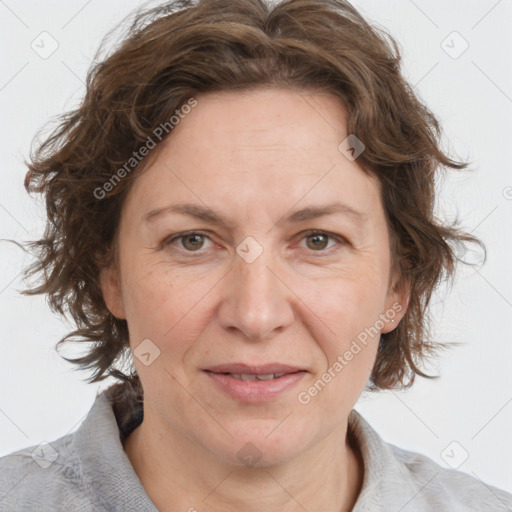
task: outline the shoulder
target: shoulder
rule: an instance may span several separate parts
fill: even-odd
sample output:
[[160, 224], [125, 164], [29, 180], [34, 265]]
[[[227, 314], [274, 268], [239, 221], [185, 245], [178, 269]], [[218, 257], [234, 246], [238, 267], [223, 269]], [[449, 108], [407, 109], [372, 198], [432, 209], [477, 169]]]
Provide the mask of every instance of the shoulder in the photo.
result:
[[83, 422], [76, 431], [49, 443], [43, 443], [22, 449], [0, 458], [0, 511], [5, 512], [27, 510], [41, 512], [58, 511], [97, 512], [101, 510], [121, 510], [125, 512], [139, 510], [156, 510], [140, 482], [123, 449], [122, 438], [129, 428], [133, 428], [142, 421], [143, 411], [142, 404], [137, 401], [130, 401], [131, 395], [119, 394], [120, 402], [114, 407], [115, 395], [121, 388], [115, 386], [98, 395]]
[[384, 441], [367, 421], [354, 409], [349, 417], [350, 432], [355, 438], [362, 455], [364, 464], [364, 482], [354, 512], [398, 510], [405, 512], [500, 512], [512, 511], [512, 495], [462, 471], [447, 468], [440, 465], [425, 455], [404, 449]]
[[91, 502], [83, 481], [80, 463], [74, 451], [72, 442], [74, 434], [70, 434], [49, 443], [43, 443], [18, 450], [0, 458], [0, 509], [4, 512], [12, 512], [22, 510], [35, 510], [39, 512], [63, 510], [71, 510], [85, 512], [93, 511], [98, 509]]
[[[512, 495], [486, 483], [480, 479], [458, 470], [445, 468], [426, 456], [421, 454], [403, 449], [393, 445], [388, 444], [397, 462], [403, 469], [404, 475], [418, 494], [419, 499], [411, 501], [421, 502], [431, 510], [456, 512], [483, 511], [489, 512], [512, 511]], [[403, 510], [417, 510], [414, 506]]]

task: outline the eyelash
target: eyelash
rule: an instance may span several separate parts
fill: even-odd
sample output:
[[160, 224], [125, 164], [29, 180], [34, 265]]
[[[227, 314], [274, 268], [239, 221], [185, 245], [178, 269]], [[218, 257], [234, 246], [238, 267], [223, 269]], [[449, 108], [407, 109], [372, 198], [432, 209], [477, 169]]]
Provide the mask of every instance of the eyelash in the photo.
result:
[[[348, 245], [347, 240], [340, 236], [328, 232], [316, 230], [310, 230], [303, 233], [301, 240], [311, 236], [318, 235], [325, 236], [338, 242], [341, 246]], [[191, 231], [174, 235], [167, 239], [161, 244], [161, 249], [171, 244], [175, 241], [184, 238], [188, 236], [197, 235], [203, 236], [210, 239], [207, 233], [202, 231]], [[313, 253], [319, 253], [317, 257], [322, 257], [329, 256], [339, 251], [342, 247], [338, 246], [327, 250], [311, 251]], [[196, 253], [198, 257], [204, 253], [201, 250], [195, 251], [188, 251], [188, 250], [179, 248], [179, 250], [194, 258]]]

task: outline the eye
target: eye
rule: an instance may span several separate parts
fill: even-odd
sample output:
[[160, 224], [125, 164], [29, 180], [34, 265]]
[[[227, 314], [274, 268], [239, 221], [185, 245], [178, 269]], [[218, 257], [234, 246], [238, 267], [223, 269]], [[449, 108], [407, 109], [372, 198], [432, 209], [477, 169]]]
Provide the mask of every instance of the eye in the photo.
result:
[[[333, 245], [347, 245], [347, 241], [342, 237], [325, 232], [312, 230], [302, 234], [301, 242], [305, 240], [307, 249], [311, 252], [322, 253], [318, 255], [320, 256], [331, 254], [339, 250], [339, 246], [333, 249]], [[161, 244], [162, 248], [169, 245], [175, 245], [179, 241], [178, 248], [181, 252], [202, 254], [201, 249], [205, 249], [205, 241], [208, 240], [212, 243], [211, 239], [206, 233], [199, 231], [192, 231], [171, 236]], [[335, 242], [328, 248], [329, 241]]]
[[164, 241], [162, 245], [165, 246], [172, 244], [176, 241], [182, 241], [179, 248], [187, 252], [197, 252], [204, 247], [204, 243], [205, 239], [210, 240], [208, 236], [204, 233], [200, 232], [189, 232], [187, 233], [182, 233], [171, 237], [165, 241]]
[[[345, 245], [346, 241], [342, 238], [323, 231], [310, 231], [303, 234], [301, 241], [305, 239], [306, 247], [314, 252], [329, 253], [335, 252], [340, 248], [336, 248], [333, 252], [332, 247], [336, 245], [336, 241], [339, 244]], [[327, 245], [328, 247], [329, 240], [334, 241], [334, 244], [330, 246], [326, 251]]]

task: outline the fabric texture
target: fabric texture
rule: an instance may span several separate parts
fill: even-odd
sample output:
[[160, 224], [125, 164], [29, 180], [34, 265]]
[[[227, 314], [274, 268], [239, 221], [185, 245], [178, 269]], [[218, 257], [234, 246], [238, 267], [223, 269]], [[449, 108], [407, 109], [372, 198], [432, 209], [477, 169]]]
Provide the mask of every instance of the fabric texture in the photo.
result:
[[[142, 400], [129, 392], [124, 384], [117, 384], [98, 394], [87, 416], [76, 431], [47, 444], [25, 448], [0, 458], [0, 512], [36, 511], [40, 512], [71, 511], [84, 512], [113, 511], [126, 512], [157, 511], [138, 478], [123, 448], [122, 441], [141, 423], [143, 416]], [[353, 512], [497, 512], [512, 511], [512, 495], [498, 489], [462, 472], [444, 468], [425, 456], [405, 450], [385, 442], [356, 410], [352, 410], [349, 417], [349, 431], [359, 443], [364, 462], [364, 480], [362, 489]]]

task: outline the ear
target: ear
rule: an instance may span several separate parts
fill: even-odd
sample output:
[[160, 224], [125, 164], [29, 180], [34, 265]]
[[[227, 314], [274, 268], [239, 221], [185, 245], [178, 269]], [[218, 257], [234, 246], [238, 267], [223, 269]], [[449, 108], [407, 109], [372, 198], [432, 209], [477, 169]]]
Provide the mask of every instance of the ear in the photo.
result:
[[100, 271], [100, 282], [104, 300], [110, 312], [118, 319], [126, 319], [124, 305], [120, 280], [118, 272], [112, 265], [105, 267]]
[[394, 330], [405, 315], [408, 308], [410, 297], [410, 284], [408, 280], [403, 279], [393, 283], [388, 292], [385, 310], [381, 317], [384, 322], [384, 326], [381, 330], [381, 333], [387, 333]]

